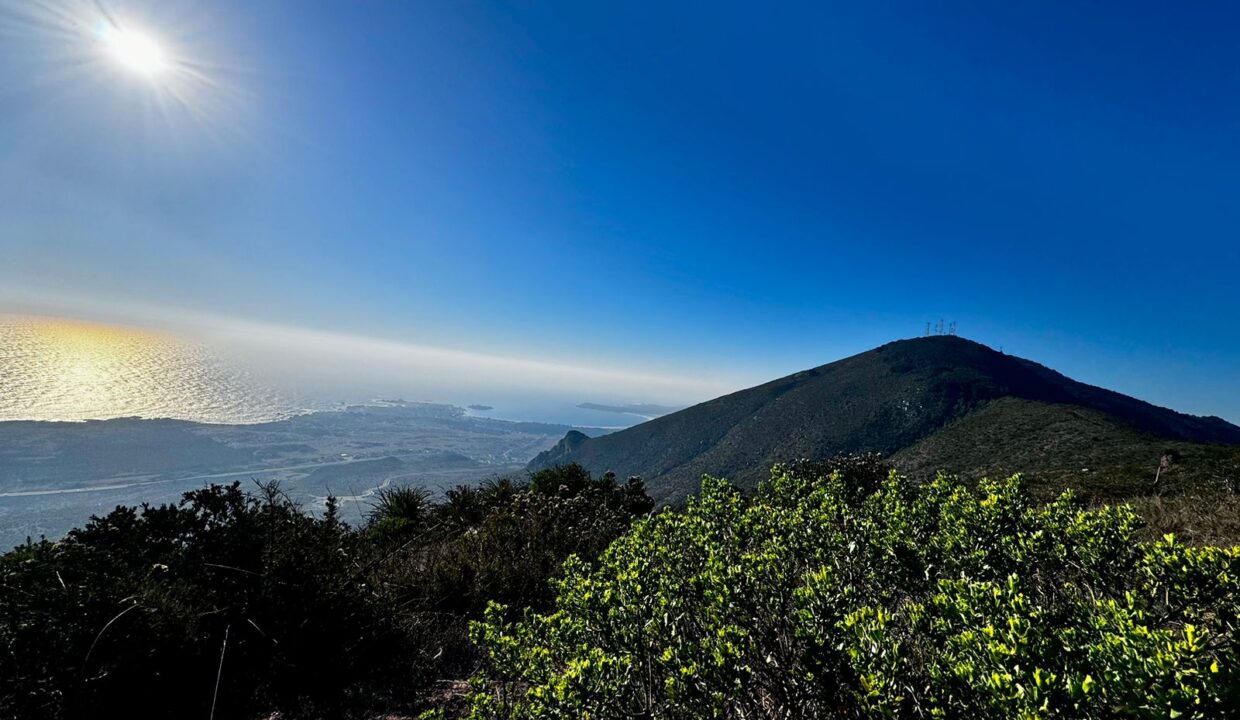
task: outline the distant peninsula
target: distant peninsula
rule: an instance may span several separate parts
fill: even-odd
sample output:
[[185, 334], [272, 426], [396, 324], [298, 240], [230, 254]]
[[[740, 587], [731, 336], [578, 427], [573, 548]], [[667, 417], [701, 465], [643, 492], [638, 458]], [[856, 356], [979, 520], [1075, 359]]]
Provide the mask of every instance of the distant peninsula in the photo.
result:
[[646, 403], [619, 405], [613, 405], [585, 402], [577, 405], [578, 408], [598, 411], [641, 416], [650, 419], [663, 416], [678, 411], [682, 407], [666, 406]]

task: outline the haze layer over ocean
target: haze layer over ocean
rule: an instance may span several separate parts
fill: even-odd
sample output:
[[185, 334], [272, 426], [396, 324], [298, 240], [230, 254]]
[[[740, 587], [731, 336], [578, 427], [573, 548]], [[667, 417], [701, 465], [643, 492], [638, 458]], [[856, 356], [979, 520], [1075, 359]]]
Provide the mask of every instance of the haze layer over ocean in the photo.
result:
[[729, 388], [682, 383], [676, 379], [491, 356], [347, 336], [269, 327], [215, 328], [173, 332], [45, 316], [0, 314], [0, 420], [74, 421], [120, 417], [169, 418], [228, 424], [260, 422], [377, 399], [436, 402], [471, 407], [471, 413], [496, 418], [606, 427], [628, 426], [644, 419], [638, 416], [577, 408], [584, 401], [617, 403], [660, 402], [687, 404], [720, 394]]

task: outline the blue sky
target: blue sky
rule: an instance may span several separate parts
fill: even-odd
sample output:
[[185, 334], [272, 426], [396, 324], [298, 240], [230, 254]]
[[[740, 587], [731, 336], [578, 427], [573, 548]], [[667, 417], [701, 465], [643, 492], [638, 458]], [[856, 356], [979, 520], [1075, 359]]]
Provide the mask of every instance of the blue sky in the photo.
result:
[[760, 381], [921, 332], [926, 320], [956, 320], [964, 335], [1159, 404], [1240, 421], [1240, 33], [1240, 10], [1232, 3], [860, 3], [756, 4], [576, 3], [133, 1], [108, 4], [115, 17], [147, 29], [187, 71], [161, 84], [107, 66], [75, 18], [98, 15], [93, 2], [0, 0], [0, 309], [190, 313], [533, 359], [716, 379], [723, 385]]

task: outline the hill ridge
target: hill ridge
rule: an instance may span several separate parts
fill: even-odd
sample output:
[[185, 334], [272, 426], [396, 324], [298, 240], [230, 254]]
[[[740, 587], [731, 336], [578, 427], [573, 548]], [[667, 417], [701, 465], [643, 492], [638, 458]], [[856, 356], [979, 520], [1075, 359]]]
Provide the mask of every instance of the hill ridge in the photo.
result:
[[845, 452], [876, 450], [890, 455], [910, 447], [995, 400], [1009, 396], [1043, 404], [1084, 407], [1152, 439], [1195, 443], [1240, 444], [1240, 428], [1219, 418], [1192, 416], [1070, 378], [1037, 362], [1002, 353], [977, 342], [949, 335], [891, 341], [874, 349], [746, 388], [597, 439], [567, 438], [529, 463], [532, 470], [574, 460], [597, 472], [612, 470], [622, 475], [643, 475], [654, 494], [663, 500], [676, 500], [693, 489], [703, 472], [726, 476], [744, 486], [754, 486], [773, 462]]

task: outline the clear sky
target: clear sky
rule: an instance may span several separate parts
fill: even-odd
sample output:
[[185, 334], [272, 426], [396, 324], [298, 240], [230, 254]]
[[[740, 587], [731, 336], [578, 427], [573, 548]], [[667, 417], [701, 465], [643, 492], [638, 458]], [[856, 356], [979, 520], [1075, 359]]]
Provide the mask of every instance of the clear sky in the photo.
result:
[[161, 41], [173, 71], [154, 79], [125, 72], [101, 55], [100, 4], [87, 0], [0, 0], [0, 310], [49, 310], [86, 315], [192, 314], [506, 356], [745, 384], [826, 362], [896, 338], [920, 335], [927, 320], [955, 320], [965, 335], [1099, 384], [1178, 409], [1240, 421], [1240, 8], [1232, 2], [1054, 2], [660, 3], [187, 0], [104, 2], [108, 15]]

